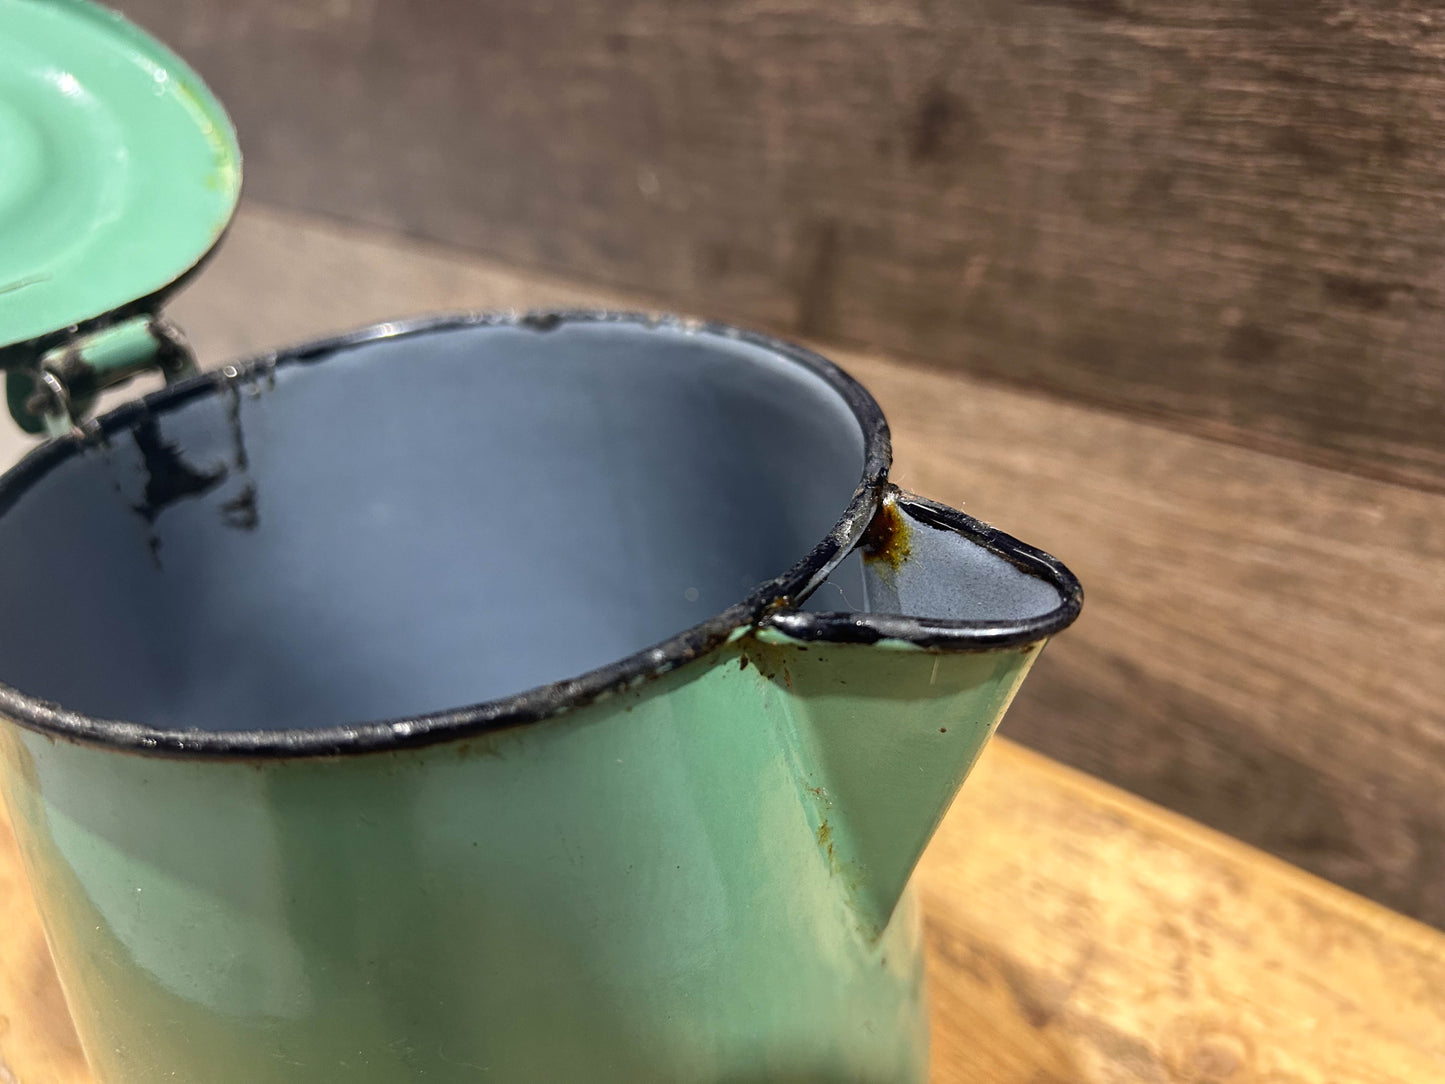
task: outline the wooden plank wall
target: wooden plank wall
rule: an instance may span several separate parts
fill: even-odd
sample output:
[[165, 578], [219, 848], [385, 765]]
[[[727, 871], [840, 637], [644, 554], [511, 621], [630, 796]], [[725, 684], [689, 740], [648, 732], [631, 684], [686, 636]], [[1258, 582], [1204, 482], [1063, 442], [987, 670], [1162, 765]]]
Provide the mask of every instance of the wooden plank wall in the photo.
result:
[[[1424, 3], [1289, 5], [1101, 0], [1054, 3], [790, 0], [497, 2], [369, 0], [122, 0], [121, 7], [188, 55], [227, 102], [239, 123], [252, 199], [401, 231], [695, 312], [761, 325], [831, 345], [890, 409], [908, 482], [1054, 549], [1078, 568], [1091, 594], [1084, 622], [1046, 654], [1007, 723], [1011, 735], [1436, 924], [1445, 925], [1445, 479], [1445, 368], [1435, 354], [1445, 329], [1445, 20]], [[274, 261], [305, 231], [280, 227], [247, 260]], [[390, 297], [375, 274], [366, 285], [381, 317], [414, 308]], [[357, 280], [342, 245], [331, 294]], [[934, 371], [877, 360], [879, 354], [916, 359]]]
[[660, 296], [673, 304], [832, 340], [863, 344], [1166, 417], [1195, 428], [1414, 483], [1445, 487], [1445, 184], [1445, 15], [1421, 0], [1296, 4], [1187, 0], [426, 0], [119, 0], [197, 64], [232, 109], [243, 134], [252, 197], [343, 216]]

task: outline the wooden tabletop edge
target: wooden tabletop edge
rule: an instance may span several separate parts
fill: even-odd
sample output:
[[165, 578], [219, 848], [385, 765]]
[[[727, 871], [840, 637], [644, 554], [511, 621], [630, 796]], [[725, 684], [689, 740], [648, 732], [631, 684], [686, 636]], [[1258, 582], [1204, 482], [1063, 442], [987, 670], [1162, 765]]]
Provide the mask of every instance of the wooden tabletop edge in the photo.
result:
[[1061, 789], [1071, 792], [1096, 808], [1105, 808], [1158, 834], [1173, 837], [1225, 865], [1249, 868], [1253, 878], [1269, 880], [1277, 887], [1301, 894], [1355, 922], [1387, 932], [1391, 939], [1408, 944], [1414, 950], [1445, 962], [1445, 933], [1385, 907], [1234, 838], [1081, 771], [1065, 765], [1000, 735], [992, 742], [992, 754], [1031, 774], [1046, 776]]

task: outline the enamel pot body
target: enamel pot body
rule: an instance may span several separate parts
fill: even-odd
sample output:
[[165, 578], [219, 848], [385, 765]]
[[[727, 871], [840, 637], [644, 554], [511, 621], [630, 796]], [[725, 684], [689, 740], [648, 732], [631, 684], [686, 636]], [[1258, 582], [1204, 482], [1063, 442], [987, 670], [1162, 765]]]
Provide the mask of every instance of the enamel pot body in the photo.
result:
[[0, 603], [0, 780], [86, 1056], [103, 1082], [308, 1080], [923, 1081], [928, 1061], [919, 924], [906, 883], [918, 857], [1044, 642], [1078, 614], [1080, 587], [1057, 561], [964, 516], [889, 486], [887, 426], [867, 393], [829, 363], [796, 347], [722, 327], [612, 314], [567, 313], [385, 325], [193, 379], [112, 413], [87, 435], [48, 442], [0, 480]]

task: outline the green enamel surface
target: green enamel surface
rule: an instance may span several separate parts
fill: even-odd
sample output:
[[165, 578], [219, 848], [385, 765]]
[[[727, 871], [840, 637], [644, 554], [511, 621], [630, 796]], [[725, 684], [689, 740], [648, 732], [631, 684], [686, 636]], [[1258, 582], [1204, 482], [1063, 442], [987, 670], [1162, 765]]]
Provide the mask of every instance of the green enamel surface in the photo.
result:
[[767, 643], [755, 647], [750, 655], [781, 689], [773, 709], [787, 717], [800, 749], [798, 773], [811, 804], [815, 829], [864, 930], [875, 933], [886, 926], [916, 864], [951, 801], [1004, 714], [1037, 655], [1037, 644], [1021, 650], [971, 653], [939, 653], [888, 640], [875, 644], [791, 644], [766, 632]]
[[235, 208], [240, 186], [240, 156], [233, 131], [221, 106], [191, 69], [156, 41], [114, 13], [79, 0], [0, 0], [0, 349], [101, 317], [114, 309], [164, 291], [203, 257], [220, 237]]
[[905, 887], [910, 870], [1034, 656], [1028, 652], [941, 655], [846, 645], [767, 643], [744, 637], [657, 681], [546, 722], [410, 751], [308, 760], [237, 762], [169, 760], [106, 752], [0, 724], [4, 788], [84, 1045], [100, 1077], [115, 1084], [173, 1079], [215, 1082], [460, 1080], [717, 1081], [921, 1081], [926, 1077], [927, 1033], [917, 912]]

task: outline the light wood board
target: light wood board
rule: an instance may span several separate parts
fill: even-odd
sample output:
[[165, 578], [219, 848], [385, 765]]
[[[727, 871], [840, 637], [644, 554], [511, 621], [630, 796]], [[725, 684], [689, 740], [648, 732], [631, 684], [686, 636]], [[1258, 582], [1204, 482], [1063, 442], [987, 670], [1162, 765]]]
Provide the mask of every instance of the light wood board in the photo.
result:
[[918, 876], [929, 926], [936, 1080], [963, 1084], [1106, 1084], [1141, 1081], [1187, 1084], [1428, 1084], [1445, 1079], [1445, 937], [1250, 849], [1003, 740], [984, 756], [925, 857]]

